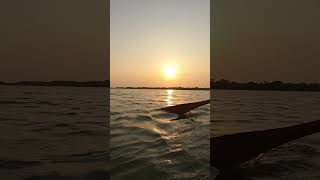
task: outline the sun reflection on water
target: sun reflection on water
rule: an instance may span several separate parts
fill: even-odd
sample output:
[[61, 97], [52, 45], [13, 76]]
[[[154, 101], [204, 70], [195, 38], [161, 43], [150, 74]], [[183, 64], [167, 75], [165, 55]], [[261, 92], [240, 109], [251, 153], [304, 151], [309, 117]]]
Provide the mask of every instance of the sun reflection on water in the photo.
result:
[[173, 160], [169, 159], [165, 160], [162, 162], [166, 165], [173, 165], [177, 163]]
[[167, 104], [167, 106], [172, 106], [173, 104], [173, 100], [174, 90], [172, 90], [168, 89], [167, 92], [167, 96], [165, 100]]

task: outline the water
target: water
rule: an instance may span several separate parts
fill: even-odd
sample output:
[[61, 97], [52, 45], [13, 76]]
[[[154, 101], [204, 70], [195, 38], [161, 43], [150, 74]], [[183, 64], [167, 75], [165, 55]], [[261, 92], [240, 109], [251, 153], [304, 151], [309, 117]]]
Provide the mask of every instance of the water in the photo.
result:
[[[210, 104], [195, 110], [184, 119], [174, 121], [176, 115], [154, 110], [159, 108], [177, 104], [204, 100], [209, 98], [209, 91], [126, 90], [122, 89], [111, 89], [111, 141], [112, 179], [209, 179], [209, 133], [214, 136], [289, 126], [320, 119], [320, 93], [310, 92], [237, 91], [229, 91], [217, 90], [212, 94], [213, 102], [211, 114], [211, 131], [209, 131], [209, 116]], [[105, 179], [110, 166], [107, 162], [109, 150], [108, 138], [107, 101], [106, 90], [102, 88], [37, 87], [0, 86], [0, 179], [24, 179], [30, 177], [44, 177], [41, 179], [61, 179], [65, 177], [76, 179]], [[288, 179], [306, 179], [315, 180], [320, 178], [320, 132], [283, 145], [265, 154], [253, 163], [239, 168], [245, 175], [247, 179], [259, 180]], [[213, 177], [218, 174], [214, 168], [211, 172]]]
[[[217, 90], [212, 92], [213, 104], [211, 114], [211, 136], [219, 136], [223, 135], [249, 131], [260, 130], [282, 127], [304, 123], [320, 119], [320, 93], [314, 92], [287, 92], [265, 91], [237, 91]], [[247, 176], [243, 179], [264, 180], [269, 180], [278, 179], [291, 180], [302, 179], [315, 180], [320, 179], [320, 132], [294, 141], [276, 148], [265, 154], [257, 160], [249, 164], [240, 167], [240, 170]], [[213, 177], [217, 175], [217, 171], [213, 170]]]
[[178, 117], [173, 114], [155, 110], [160, 108], [183, 103], [194, 102], [209, 99], [209, 91], [183, 90], [175, 90], [111, 89], [110, 99], [111, 107], [111, 112], [110, 143], [111, 152], [110, 156], [112, 165], [111, 170], [111, 180], [126, 179], [151, 179], [155, 180], [160, 179], [208, 179], [210, 171], [209, 158], [210, 154], [209, 152], [210, 144], [209, 140], [210, 134], [209, 124], [210, 114], [210, 105], [203, 106], [193, 111], [187, 115], [185, 119], [173, 120]]
[[106, 179], [108, 168], [107, 160], [108, 156], [108, 140], [107, 133], [108, 129], [107, 110], [107, 91], [103, 88], [81, 88], [59, 87], [32, 87], [10, 86], [0, 86], [0, 179], [23, 179], [33, 177], [38, 177], [41, 179]]

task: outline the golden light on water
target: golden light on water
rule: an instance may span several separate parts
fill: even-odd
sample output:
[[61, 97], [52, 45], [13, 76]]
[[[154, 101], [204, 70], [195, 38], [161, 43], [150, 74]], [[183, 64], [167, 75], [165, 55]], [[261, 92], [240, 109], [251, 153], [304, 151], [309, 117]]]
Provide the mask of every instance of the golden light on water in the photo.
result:
[[162, 162], [166, 165], [171, 165], [176, 164], [176, 161], [168, 159], [166, 160], [165, 160]]
[[172, 97], [173, 95], [174, 90], [168, 89], [167, 92], [168, 97]]
[[167, 90], [167, 95], [165, 100], [167, 104], [167, 106], [169, 106], [173, 105], [173, 96], [174, 90]]

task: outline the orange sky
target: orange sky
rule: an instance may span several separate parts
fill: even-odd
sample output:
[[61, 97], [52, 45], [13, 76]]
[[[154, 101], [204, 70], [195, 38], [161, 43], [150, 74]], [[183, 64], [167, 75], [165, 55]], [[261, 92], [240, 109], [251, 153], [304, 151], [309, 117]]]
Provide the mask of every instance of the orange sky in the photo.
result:
[[[111, 86], [138, 86], [161, 87], [165, 86], [202, 87], [209, 87], [210, 71], [210, 9], [209, 0], [196, 1], [192, 0], [166, 0], [162, 1], [128, 0], [111, 0], [111, 22], [110, 26], [111, 30], [111, 58], [110, 66], [111, 70]], [[168, 78], [165, 74], [165, 69], [168, 65], [175, 68], [176, 73], [174, 78]]]

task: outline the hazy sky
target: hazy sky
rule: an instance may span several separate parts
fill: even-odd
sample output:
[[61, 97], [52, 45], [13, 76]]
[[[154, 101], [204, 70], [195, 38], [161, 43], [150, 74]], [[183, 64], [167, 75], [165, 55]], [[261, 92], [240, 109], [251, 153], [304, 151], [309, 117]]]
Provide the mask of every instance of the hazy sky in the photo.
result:
[[314, 82], [320, 82], [320, 4], [320, 0], [226, 0], [214, 0], [212, 12], [214, 18], [212, 18], [212, 40], [211, 75], [218, 79], [223, 78], [240, 81], [250, 81], [277, 80], [299, 82], [299, 81]]
[[94, 0], [2, 0], [0, 2], [0, 72], [0, 81], [11, 81], [34, 80], [46, 81], [57, 80], [77, 80], [81, 81], [92, 80], [103, 80], [107, 79], [108, 71], [108, 43], [107, 36], [109, 35], [108, 28], [107, 1]]
[[[209, 87], [210, 71], [210, 0], [111, 0], [111, 37], [111, 86], [166, 86]], [[175, 78], [169, 78], [165, 76], [164, 70], [166, 66], [172, 66], [176, 70], [176, 74]]]

